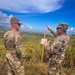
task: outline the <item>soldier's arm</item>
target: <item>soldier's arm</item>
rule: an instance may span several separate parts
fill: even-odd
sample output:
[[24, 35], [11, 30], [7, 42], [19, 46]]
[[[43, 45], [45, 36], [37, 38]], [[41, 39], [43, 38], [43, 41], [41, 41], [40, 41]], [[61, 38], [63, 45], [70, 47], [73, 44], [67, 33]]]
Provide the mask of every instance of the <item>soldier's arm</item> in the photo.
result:
[[65, 39], [63, 39], [63, 43], [64, 41], [63, 45], [65, 49], [67, 48], [69, 43], [70, 43], [70, 38], [67, 34], [65, 37]]
[[64, 37], [60, 40], [54, 42], [51, 46], [51, 52], [56, 53], [65, 51], [68, 46], [69, 42], [70, 42], [70, 38], [65, 36], [65, 39]]
[[67, 35], [67, 38], [65, 35], [65, 39], [63, 36], [61, 40], [58, 40], [58, 39], [55, 41], [54, 42], [51, 46], [47, 45], [45, 45], [45, 49], [50, 53], [54, 54], [58, 54], [59, 51], [61, 51], [61, 52], [66, 50], [67, 47], [70, 41], [70, 39]]
[[50, 47], [49, 45], [45, 46], [45, 51], [46, 49], [48, 53], [53, 55], [54, 54], [58, 54], [59, 50], [62, 46], [62, 43], [61, 42], [56, 44], [54, 42]]
[[47, 30], [48, 30], [56, 37], [57, 37], [57, 33], [48, 26], [46, 25]]
[[25, 58], [23, 50], [23, 46], [22, 39], [18, 34], [15, 38], [16, 48], [16, 52], [18, 57], [22, 62]]
[[50, 32], [56, 37], [57, 37], [57, 33], [53, 30], [51, 28]]
[[46, 51], [50, 54], [52, 54], [51, 50], [49, 49], [51, 49], [50, 45], [46, 45], [45, 48]]

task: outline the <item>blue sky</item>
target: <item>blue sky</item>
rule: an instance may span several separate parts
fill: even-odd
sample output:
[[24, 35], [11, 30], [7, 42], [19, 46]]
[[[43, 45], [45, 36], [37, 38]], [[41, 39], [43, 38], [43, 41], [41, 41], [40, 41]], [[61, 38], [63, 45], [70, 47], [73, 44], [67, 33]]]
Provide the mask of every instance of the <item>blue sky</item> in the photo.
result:
[[11, 17], [14, 16], [20, 19], [22, 23], [21, 29], [24, 30], [26, 29], [31, 30], [35, 29], [36, 30], [46, 30], [45, 25], [49, 25], [51, 28], [55, 30], [57, 25], [61, 22], [67, 22], [69, 25], [68, 31], [71, 32], [75, 32], [75, 0], [17, 0], [19, 1], [15, 0], [0, 0], [0, 26], [4, 26], [9, 27], [9, 22]]

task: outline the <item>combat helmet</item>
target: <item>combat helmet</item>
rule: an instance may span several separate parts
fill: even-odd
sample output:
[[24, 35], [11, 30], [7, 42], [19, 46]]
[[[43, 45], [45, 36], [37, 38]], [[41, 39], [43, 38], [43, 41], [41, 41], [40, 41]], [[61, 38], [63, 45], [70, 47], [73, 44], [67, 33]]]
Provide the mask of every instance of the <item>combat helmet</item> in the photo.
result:
[[57, 29], [60, 28], [62, 28], [66, 33], [66, 31], [68, 28], [68, 24], [64, 22], [62, 22], [58, 24]]

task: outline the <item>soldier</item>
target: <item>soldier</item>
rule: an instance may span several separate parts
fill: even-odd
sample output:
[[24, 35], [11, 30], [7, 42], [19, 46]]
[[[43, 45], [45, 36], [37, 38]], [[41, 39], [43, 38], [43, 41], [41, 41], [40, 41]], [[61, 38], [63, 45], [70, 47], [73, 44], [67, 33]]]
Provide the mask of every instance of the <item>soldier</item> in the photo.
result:
[[61, 64], [65, 57], [65, 52], [70, 40], [70, 38], [66, 33], [66, 32], [68, 28], [68, 24], [63, 22], [59, 23], [59, 24], [56, 29], [56, 32], [51, 29], [51, 28], [47, 26], [47, 28], [52, 34], [53, 32], [53, 34], [56, 38], [51, 46], [49, 46], [49, 42], [45, 44], [45, 51], [46, 49], [51, 56], [49, 59], [49, 64], [47, 73], [49, 74], [47, 75], [60, 75], [61, 73]]
[[21, 24], [19, 19], [15, 17], [11, 17], [10, 21], [11, 27], [11, 29], [7, 31], [4, 35], [4, 42], [7, 54], [6, 52], [6, 58], [8, 69], [7, 75], [25, 75], [24, 71], [24, 67], [25, 61], [24, 60], [25, 56], [24, 58], [24, 53], [22, 49], [22, 38], [20, 34], [19, 35], [18, 31], [20, 28]]

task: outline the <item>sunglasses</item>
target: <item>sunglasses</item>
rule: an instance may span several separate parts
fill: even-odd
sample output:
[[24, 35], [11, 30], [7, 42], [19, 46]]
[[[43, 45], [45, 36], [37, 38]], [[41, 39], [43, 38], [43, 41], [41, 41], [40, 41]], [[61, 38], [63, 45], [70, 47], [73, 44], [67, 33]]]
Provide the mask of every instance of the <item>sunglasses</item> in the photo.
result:
[[56, 30], [63, 29], [61, 28], [57, 28]]
[[21, 26], [21, 23], [15, 23], [19, 26]]

